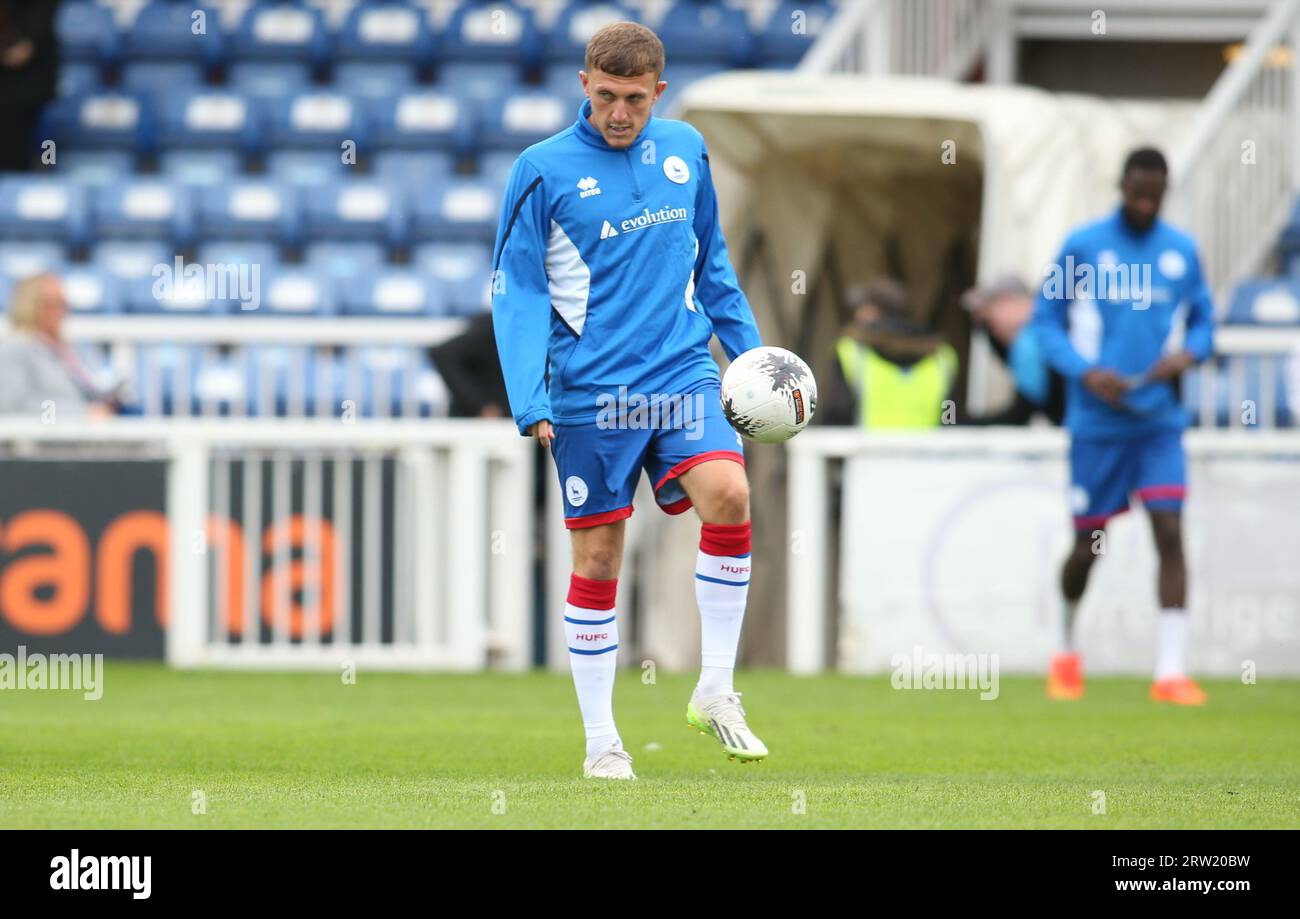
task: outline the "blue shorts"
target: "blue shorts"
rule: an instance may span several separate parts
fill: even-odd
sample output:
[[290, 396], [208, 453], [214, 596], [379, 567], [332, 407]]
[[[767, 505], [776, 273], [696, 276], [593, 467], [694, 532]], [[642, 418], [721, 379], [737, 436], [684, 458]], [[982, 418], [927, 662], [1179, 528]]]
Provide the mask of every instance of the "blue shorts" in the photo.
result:
[[683, 396], [680, 409], [651, 411], [638, 417], [634, 409], [620, 420], [574, 425], [557, 425], [552, 450], [563, 494], [566, 528], [583, 528], [613, 522], [631, 516], [634, 493], [643, 468], [650, 477], [658, 506], [668, 514], [681, 514], [692, 505], [677, 478], [693, 466], [712, 459], [727, 459], [743, 464], [743, 440], [723, 416], [718, 386], [714, 386]]
[[1102, 528], [1110, 518], [1129, 509], [1129, 495], [1134, 492], [1149, 510], [1181, 510], [1186, 491], [1186, 458], [1180, 430], [1169, 430], [1129, 440], [1091, 440], [1072, 438], [1070, 452], [1073, 515], [1076, 532]]

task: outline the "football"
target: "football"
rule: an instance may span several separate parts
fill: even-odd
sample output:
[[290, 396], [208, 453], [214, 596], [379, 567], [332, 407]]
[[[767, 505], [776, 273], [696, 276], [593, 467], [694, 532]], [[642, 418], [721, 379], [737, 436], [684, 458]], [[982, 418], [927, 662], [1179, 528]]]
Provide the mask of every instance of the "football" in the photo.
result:
[[721, 397], [725, 418], [743, 437], [759, 443], [779, 443], [791, 439], [806, 426], [815, 412], [817, 393], [816, 383], [810, 368], [800, 357], [786, 349], [766, 346], [752, 349], [740, 355], [729, 365], [722, 379]]

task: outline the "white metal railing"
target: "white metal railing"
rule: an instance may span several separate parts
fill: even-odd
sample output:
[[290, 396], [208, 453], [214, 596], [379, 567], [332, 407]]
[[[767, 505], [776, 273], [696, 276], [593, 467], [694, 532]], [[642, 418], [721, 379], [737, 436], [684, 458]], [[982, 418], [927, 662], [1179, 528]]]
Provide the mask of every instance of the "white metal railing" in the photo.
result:
[[[417, 319], [221, 317], [78, 317], [68, 319], [64, 334], [73, 344], [92, 345], [104, 355], [98, 374], [108, 384], [122, 383], [128, 398], [146, 416], [340, 416], [409, 417], [447, 414], [449, 395], [435, 370], [431, 370], [416, 349], [437, 345], [464, 330], [467, 321], [461, 318]], [[337, 358], [335, 349], [369, 347], [390, 353], [368, 363]], [[164, 345], [172, 346], [164, 364], [150, 348]], [[275, 346], [285, 346], [283, 351], [266, 352]]]
[[[926, 580], [934, 590], [968, 599], [979, 593], [994, 602], [973, 630], [989, 629], [1010, 619], [1043, 629], [1048, 613], [1043, 604], [1054, 601], [1055, 567], [1061, 558], [1038, 545], [1046, 534], [1068, 540], [1067, 434], [1059, 429], [953, 429], [912, 433], [868, 433], [855, 428], [811, 428], [788, 443], [787, 487], [788, 539], [786, 605], [787, 667], [795, 674], [815, 674], [862, 650], [851, 647], [873, 636], [840, 632], [839, 646], [831, 649], [829, 637], [848, 607], [870, 600], [893, 625], [926, 619], [925, 602], [900, 588], [904, 581]], [[1193, 600], [1221, 626], [1225, 638], [1237, 638], [1239, 601], [1287, 601], [1283, 649], [1300, 641], [1300, 619], [1295, 618], [1297, 570], [1268, 556], [1291, 553], [1293, 503], [1287, 500], [1300, 476], [1300, 431], [1249, 432], [1191, 431], [1185, 437], [1191, 476], [1186, 540], [1193, 563], [1201, 552], [1209, 552], [1193, 585]], [[831, 583], [831, 462], [858, 458], [881, 463], [873, 480], [888, 483], [864, 496], [850, 496], [847, 473], [841, 516], [840, 539], [875, 527], [874, 547], [887, 555], [867, 582], [842, 558], [840, 584]], [[940, 581], [932, 553], [916, 554], [919, 533], [941, 540], [960, 529], [965, 540], [990, 549], [988, 558], [967, 560], [977, 573], [955, 583]], [[1150, 623], [1155, 596], [1153, 573], [1149, 583], [1125, 584], [1125, 595], [1150, 591], [1136, 617]], [[984, 480], [969, 475], [961, 464], [974, 458], [988, 461], [994, 474]], [[1034, 456], [1048, 464], [1039, 476], [1027, 481], [1017, 463]], [[1229, 542], [1238, 546], [1231, 554], [1264, 553], [1249, 564], [1239, 558], [1224, 564]], [[1260, 530], [1223, 537], [1243, 520], [1260, 525]], [[1001, 649], [1008, 660], [1024, 650], [1018, 638]], [[1260, 584], [1260, 566], [1276, 573], [1275, 584]], [[1044, 646], [1029, 666], [1042, 666], [1050, 649]], [[912, 470], [914, 480], [903, 486], [893, 475]], [[995, 572], [979, 570], [995, 560], [1002, 580], [994, 584]], [[1295, 671], [1294, 652], [1280, 666]], [[857, 583], [856, 594], [847, 597], [845, 583]], [[1271, 653], [1266, 643], [1254, 645], [1254, 652]], [[1243, 656], [1235, 656], [1227, 666], [1238, 669]], [[1037, 545], [1034, 553], [1020, 551], [1026, 542]], [[911, 650], [911, 636], [895, 650]], [[884, 548], [905, 541], [908, 549]]]
[[1213, 288], [1220, 310], [1226, 309], [1230, 293], [1238, 282], [1258, 269], [1270, 251], [1291, 210], [1300, 184], [1300, 72], [1294, 57], [1300, 45], [1300, 0], [1278, 0], [1251, 32], [1242, 52], [1220, 77], [1202, 105], [1186, 143], [1177, 152], [1172, 165], [1171, 217], [1192, 233], [1203, 251], [1204, 271]]
[[0, 419], [0, 444], [24, 453], [77, 444], [79, 456], [93, 462], [95, 451], [131, 445], [151, 448], [166, 457], [170, 621], [166, 637], [166, 660], [175, 667], [335, 668], [348, 661], [360, 668], [524, 669], [532, 663], [533, 452], [510, 421], [445, 420], [417, 422], [125, 420], [53, 425]]
[[844, 5], [800, 63], [798, 71], [808, 73], [886, 73], [959, 79], [968, 74], [987, 47], [995, 13], [993, 0], [852, 0]]

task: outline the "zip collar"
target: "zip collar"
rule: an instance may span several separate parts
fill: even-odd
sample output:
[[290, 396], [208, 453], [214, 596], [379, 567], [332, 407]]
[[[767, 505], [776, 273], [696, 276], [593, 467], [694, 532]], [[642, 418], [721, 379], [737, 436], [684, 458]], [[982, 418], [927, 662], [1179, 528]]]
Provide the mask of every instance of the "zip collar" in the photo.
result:
[[584, 99], [580, 105], [578, 117], [574, 127], [578, 137], [589, 145], [604, 150], [612, 152], [627, 152], [637, 145], [645, 136], [653, 120], [653, 113], [647, 120], [646, 124], [630, 145], [626, 148], [616, 148], [609, 145], [605, 140], [602, 134], [595, 129], [588, 119], [591, 113], [591, 104], [590, 99]]

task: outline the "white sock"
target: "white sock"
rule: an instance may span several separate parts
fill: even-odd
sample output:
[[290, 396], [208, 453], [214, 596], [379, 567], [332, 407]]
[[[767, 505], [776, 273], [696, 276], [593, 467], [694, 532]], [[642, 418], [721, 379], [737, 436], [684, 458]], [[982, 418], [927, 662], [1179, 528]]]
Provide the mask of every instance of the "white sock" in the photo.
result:
[[1187, 615], [1184, 608], [1165, 608], [1159, 613], [1157, 627], [1157, 650], [1155, 676], [1156, 681], [1185, 674], [1185, 658]]
[[734, 692], [733, 675], [744, 615], [751, 570], [751, 556], [747, 553], [740, 556], [721, 556], [708, 554], [702, 550], [697, 555], [696, 592], [701, 618], [701, 674], [697, 689], [702, 697]]
[[1073, 642], [1073, 627], [1080, 600], [1071, 600], [1067, 598], [1063, 600], [1063, 612], [1061, 626], [1060, 649], [1061, 653], [1073, 653], [1075, 649]]
[[[618, 632], [613, 607], [613, 593], [611, 588], [607, 609], [592, 609], [566, 603], [564, 625], [573, 679], [584, 724], [588, 757], [604, 752], [613, 745], [622, 746], [614, 721], [612, 699], [616, 670], [616, 651], [618, 644]], [[570, 599], [575, 594], [571, 587]]]

